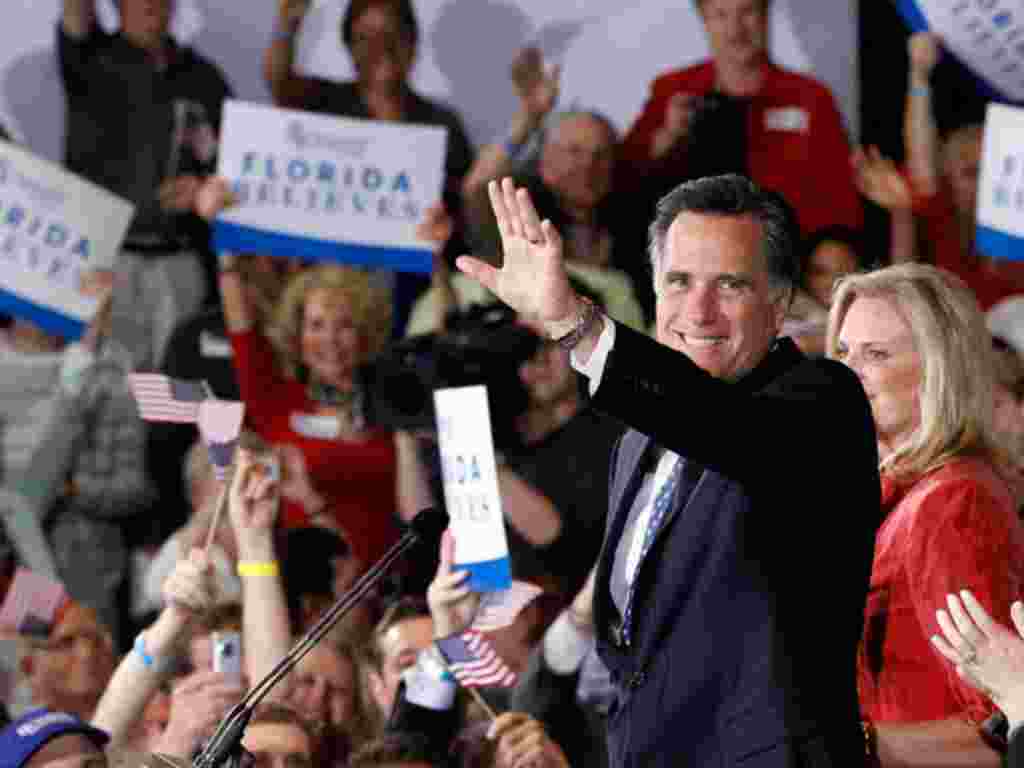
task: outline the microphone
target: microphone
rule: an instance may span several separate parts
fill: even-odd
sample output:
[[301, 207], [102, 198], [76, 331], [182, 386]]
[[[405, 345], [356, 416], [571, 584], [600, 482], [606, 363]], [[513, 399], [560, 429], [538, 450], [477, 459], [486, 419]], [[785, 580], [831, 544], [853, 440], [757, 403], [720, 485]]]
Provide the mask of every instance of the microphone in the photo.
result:
[[223, 766], [239, 766], [243, 750], [241, 742], [244, 731], [256, 707], [265, 697], [317, 644], [354, 605], [359, 602], [372, 587], [376, 585], [404, 552], [420, 541], [438, 541], [448, 524], [448, 515], [442, 510], [432, 507], [419, 511], [399, 540], [382, 557], [376, 564], [360, 577], [347, 593], [338, 599], [262, 680], [252, 687], [243, 699], [228, 712], [205, 747], [192, 762], [192, 768], [219, 768]]

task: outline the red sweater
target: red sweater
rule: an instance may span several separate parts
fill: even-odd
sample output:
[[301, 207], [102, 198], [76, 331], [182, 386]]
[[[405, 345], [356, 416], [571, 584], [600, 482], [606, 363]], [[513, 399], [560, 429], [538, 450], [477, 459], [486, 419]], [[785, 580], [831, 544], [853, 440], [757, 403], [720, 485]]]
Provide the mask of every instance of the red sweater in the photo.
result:
[[[841, 225], [858, 228], [862, 225], [862, 207], [854, 184], [850, 163], [850, 151], [841, 116], [828, 89], [814, 79], [766, 63], [762, 89], [752, 98], [748, 115], [748, 174], [758, 185], [781, 192], [796, 210], [802, 232], [806, 234], [828, 226]], [[621, 150], [620, 171], [637, 177], [653, 171], [663, 174], [676, 171], [650, 159], [654, 135], [663, 123], [668, 100], [677, 92], [703, 96], [714, 88], [716, 77], [713, 61], [708, 62], [661, 75], [654, 82], [642, 113], [625, 138]], [[669, 153], [667, 162], [674, 164], [686, 162], [679, 153]], [[681, 177], [686, 171], [680, 164], [678, 171]]]
[[[270, 343], [257, 331], [231, 334], [239, 386], [246, 408], [247, 424], [271, 445], [294, 444], [303, 452], [313, 485], [327, 501], [327, 510], [345, 531], [355, 554], [365, 566], [371, 564], [397, 539], [395, 482], [396, 476], [396, 455], [391, 433], [373, 429], [365, 441], [354, 442], [305, 436], [294, 429], [295, 419], [317, 414], [321, 407], [308, 397], [305, 386], [298, 381], [286, 378], [279, 372]], [[294, 502], [282, 501], [282, 521], [286, 528], [309, 524], [309, 519], [304, 509]]]
[[1010, 626], [1009, 605], [1020, 596], [1024, 567], [1024, 534], [1007, 485], [986, 461], [959, 458], [906, 486], [883, 480], [883, 511], [888, 514], [877, 535], [864, 630], [857, 664], [862, 714], [877, 722], [918, 722], [960, 717], [979, 724], [996, 709], [987, 697], [959, 679], [954, 668], [930, 645], [930, 636], [941, 633], [935, 614], [937, 609], [946, 608], [946, 595], [968, 588], [996, 620]]

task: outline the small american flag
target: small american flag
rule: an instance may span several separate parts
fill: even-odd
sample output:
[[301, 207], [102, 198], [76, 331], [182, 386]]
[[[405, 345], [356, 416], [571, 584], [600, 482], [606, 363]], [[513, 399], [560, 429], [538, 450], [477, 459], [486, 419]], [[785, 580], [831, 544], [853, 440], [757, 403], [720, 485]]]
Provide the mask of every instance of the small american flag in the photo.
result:
[[468, 688], [479, 687], [512, 687], [516, 681], [516, 675], [497, 654], [487, 639], [478, 631], [471, 629], [460, 634], [435, 641], [437, 646], [446, 660], [451, 673], [461, 685]]
[[233, 401], [209, 399], [199, 404], [199, 428], [209, 452], [211, 465], [218, 480], [223, 482], [227, 470], [231, 465], [244, 417], [244, 403]]
[[201, 382], [174, 379], [161, 374], [137, 374], [129, 374], [129, 384], [138, 404], [141, 418], [146, 421], [186, 423], [196, 423], [198, 419], [199, 405], [207, 396]]
[[522, 610], [538, 596], [542, 593], [542, 589], [528, 582], [512, 581], [509, 589], [493, 591], [483, 593], [478, 611], [470, 628], [482, 632], [494, 631], [511, 625]]
[[45, 576], [19, 566], [0, 608], [0, 627], [18, 632], [47, 635], [52, 628], [57, 611], [68, 597], [63, 585]]

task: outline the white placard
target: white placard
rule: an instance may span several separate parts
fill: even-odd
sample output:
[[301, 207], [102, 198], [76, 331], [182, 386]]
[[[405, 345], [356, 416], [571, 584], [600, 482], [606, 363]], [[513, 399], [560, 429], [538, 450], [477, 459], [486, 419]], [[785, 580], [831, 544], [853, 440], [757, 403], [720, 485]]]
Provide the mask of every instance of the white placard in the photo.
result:
[[1019, 260], [1024, 259], [1024, 109], [991, 103], [987, 108], [982, 160], [979, 178], [976, 239], [978, 250], [993, 258]]
[[134, 214], [134, 205], [101, 188], [11, 143], [0, 141], [0, 311], [33, 321], [50, 332], [74, 339], [80, 336], [95, 312], [96, 300], [80, 293], [82, 275], [91, 270], [113, 268], [122, 241]]
[[992, 91], [1012, 101], [1024, 101], [1024, 9], [1019, 0], [897, 0], [897, 6], [915, 31], [925, 26], [940, 37], [944, 46], [965, 63]]
[[233, 101], [226, 102], [217, 172], [232, 184], [236, 202], [217, 219], [214, 244], [220, 251], [244, 251], [386, 267], [409, 271], [430, 272], [432, 257], [432, 245], [416, 238], [416, 229], [427, 208], [441, 199], [446, 141], [445, 128], [336, 117]]
[[445, 499], [455, 544], [454, 568], [470, 570], [469, 584], [476, 591], [482, 592], [507, 589], [511, 583], [509, 560], [493, 445], [487, 393], [484, 385], [436, 390], [434, 395]]

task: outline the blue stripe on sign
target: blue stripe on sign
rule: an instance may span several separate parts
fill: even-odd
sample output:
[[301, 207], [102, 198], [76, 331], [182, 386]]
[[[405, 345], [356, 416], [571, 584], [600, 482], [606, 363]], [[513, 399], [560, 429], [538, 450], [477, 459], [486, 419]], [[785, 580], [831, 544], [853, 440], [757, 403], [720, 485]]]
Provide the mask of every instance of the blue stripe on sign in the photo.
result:
[[1024, 261], [1024, 238], [1016, 236], [988, 227], [978, 226], [976, 230], [976, 246], [981, 252], [994, 259], [1001, 260]]
[[[920, 6], [920, 0], [894, 0], [895, 6], [909, 28], [911, 32], [927, 31], [929, 27], [927, 20]], [[971, 75], [979, 89], [987, 98], [1002, 102], [1013, 103], [1008, 97], [983, 78], [977, 75], [967, 62], [949, 50], [944, 47], [943, 52], [958, 61]]]
[[39, 305], [13, 293], [0, 289], [0, 312], [11, 316], [29, 321], [33, 323], [49, 333], [61, 336], [69, 340], [78, 340], [84, 333], [88, 325], [77, 319], [61, 313], [53, 309]]
[[214, 225], [213, 242], [216, 251], [265, 254], [280, 257], [308, 259], [362, 266], [380, 267], [405, 272], [429, 274], [432, 269], [432, 253], [429, 247], [422, 249], [342, 243], [326, 240], [288, 235], [217, 220]]
[[511, 579], [509, 558], [507, 556], [493, 560], [459, 564], [453, 564], [453, 570], [468, 570], [470, 574], [467, 582], [473, 591], [482, 592], [508, 589], [511, 585]]

